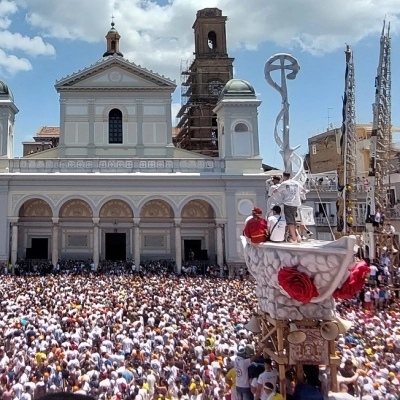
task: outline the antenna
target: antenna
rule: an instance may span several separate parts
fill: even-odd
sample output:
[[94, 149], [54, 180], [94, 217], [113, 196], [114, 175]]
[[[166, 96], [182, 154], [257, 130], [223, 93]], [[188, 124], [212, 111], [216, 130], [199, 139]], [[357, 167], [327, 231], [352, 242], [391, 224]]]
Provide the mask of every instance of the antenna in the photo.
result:
[[330, 110], [332, 110], [335, 108], [331, 107], [327, 107], [327, 119], [328, 123], [327, 130], [328, 132], [331, 128], [332, 130], [332, 126], [330, 122]]

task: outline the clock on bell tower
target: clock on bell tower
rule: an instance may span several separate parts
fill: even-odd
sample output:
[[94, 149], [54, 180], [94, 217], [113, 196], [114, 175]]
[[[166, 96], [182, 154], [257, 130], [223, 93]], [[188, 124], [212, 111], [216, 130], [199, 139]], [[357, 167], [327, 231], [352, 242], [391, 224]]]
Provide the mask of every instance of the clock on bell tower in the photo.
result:
[[217, 8], [205, 8], [197, 12], [196, 19], [193, 25], [195, 41], [194, 61], [182, 70], [182, 106], [177, 116], [180, 120], [177, 126], [178, 132], [174, 139], [175, 146], [210, 156], [218, 156], [218, 132], [216, 116], [212, 111], [218, 102], [219, 94], [225, 85], [233, 76], [233, 58], [228, 57], [226, 38], [226, 25], [227, 17], [222, 15], [222, 11]]

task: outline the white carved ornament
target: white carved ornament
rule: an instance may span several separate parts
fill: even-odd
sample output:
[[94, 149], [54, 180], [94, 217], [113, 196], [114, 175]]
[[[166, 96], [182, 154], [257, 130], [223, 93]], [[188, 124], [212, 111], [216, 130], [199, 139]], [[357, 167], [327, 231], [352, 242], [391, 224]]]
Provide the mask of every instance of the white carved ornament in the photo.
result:
[[93, 214], [92, 210], [88, 203], [81, 200], [71, 200], [63, 205], [60, 211], [60, 218], [92, 218]]
[[202, 200], [193, 200], [184, 206], [184, 207], [182, 211], [182, 218], [195, 219], [205, 219], [209, 218], [213, 216], [213, 212], [212, 208], [209, 204]]
[[29, 218], [52, 218], [52, 211], [50, 206], [44, 201], [40, 199], [32, 199], [34, 200], [29, 200], [23, 204], [20, 210], [19, 216]]
[[100, 218], [133, 218], [133, 214], [132, 210], [127, 203], [124, 202], [120, 200], [113, 200], [108, 202], [103, 205], [100, 211]]
[[173, 217], [173, 213], [171, 207], [165, 202], [161, 200], [151, 200], [144, 205], [141, 211], [141, 217], [148, 218], [171, 218]]

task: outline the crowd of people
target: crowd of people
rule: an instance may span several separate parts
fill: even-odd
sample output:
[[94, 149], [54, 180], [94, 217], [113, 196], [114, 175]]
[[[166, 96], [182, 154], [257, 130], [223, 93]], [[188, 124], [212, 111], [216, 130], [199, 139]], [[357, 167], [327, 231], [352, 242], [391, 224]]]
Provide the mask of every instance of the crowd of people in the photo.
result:
[[[124, 275], [125, 274], [138, 274], [145, 275], [149, 273], [166, 274], [170, 274], [176, 272], [176, 265], [175, 261], [171, 259], [149, 260], [142, 261], [139, 266], [136, 266], [134, 261], [130, 259], [117, 261], [105, 260], [101, 261], [96, 267], [92, 259], [72, 259], [60, 261], [54, 266], [50, 260], [36, 260], [18, 259], [14, 266], [11, 264], [0, 264], [0, 275], [13, 274], [19, 276], [44, 276], [48, 274], [88, 274], [92, 273]], [[233, 278], [243, 275], [244, 267], [234, 268], [230, 271], [227, 265], [219, 266], [206, 261], [191, 260], [186, 262], [182, 265], [182, 274], [186, 276], [195, 276], [202, 275], [212, 277], [220, 277], [227, 278], [231, 275]]]
[[[0, 304], [0, 398], [6, 400], [33, 400], [49, 393], [65, 392], [89, 395], [99, 399], [132, 399], [136, 400], [185, 399], [280, 400], [278, 381], [284, 379], [288, 398], [297, 400], [318, 398], [316, 394], [334, 399], [345, 399], [363, 396], [364, 400], [392, 400], [400, 398], [400, 312], [397, 296], [388, 289], [382, 302], [380, 295], [368, 304], [365, 289], [354, 300], [338, 303], [338, 312], [341, 317], [354, 323], [352, 328], [338, 339], [336, 351], [342, 362], [338, 377], [339, 385], [338, 392], [331, 392], [329, 368], [304, 368], [308, 385], [295, 385], [294, 370], [288, 366], [285, 377], [279, 376], [277, 367], [273, 361], [263, 357], [258, 337], [244, 328], [257, 308], [254, 280], [224, 279], [148, 272], [147, 274], [51, 274], [44, 276], [1, 276], [0, 281], [0, 292], [2, 296]], [[375, 288], [376, 274], [369, 282]]]

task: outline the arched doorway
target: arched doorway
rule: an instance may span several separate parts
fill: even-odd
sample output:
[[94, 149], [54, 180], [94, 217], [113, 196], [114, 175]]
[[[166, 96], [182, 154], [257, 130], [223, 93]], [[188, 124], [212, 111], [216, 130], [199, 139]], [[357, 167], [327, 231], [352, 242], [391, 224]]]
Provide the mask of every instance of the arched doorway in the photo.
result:
[[182, 237], [184, 260], [189, 261], [195, 260], [198, 261], [208, 261], [213, 265], [216, 261], [215, 256], [216, 252], [215, 239], [216, 241], [215, 228], [215, 213], [213, 207], [206, 201], [199, 199], [194, 199], [185, 204], [181, 212], [182, 224]]
[[19, 210], [18, 237], [21, 239], [18, 241], [16, 257], [31, 260], [48, 260], [50, 257], [50, 251], [52, 236], [52, 221], [53, 213], [49, 204], [45, 201], [41, 199], [30, 199], [23, 203]]
[[102, 259], [114, 261], [117, 260], [126, 260], [126, 258], [132, 258], [132, 245], [133, 241], [132, 234], [132, 224], [134, 215], [131, 207], [125, 202], [121, 200], [110, 200], [101, 207], [99, 215], [99, 223], [101, 231], [101, 238], [100, 255]]
[[71, 199], [63, 204], [59, 213], [60, 239], [60, 258], [65, 259], [80, 259], [85, 260], [93, 258], [93, 211], [91, 207], [86, 201], [79, 199]]
[[175, 237], [173, 228], [174, 224], [174, 212], [171, 205], [164, 200], [158, 199], [147, 201], [142, 207], [140, 213], [140, 241], [141, 257], [143, 260], [156, 259], [163, 259], [176, 258], [174, 246], [171, 246]]

